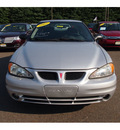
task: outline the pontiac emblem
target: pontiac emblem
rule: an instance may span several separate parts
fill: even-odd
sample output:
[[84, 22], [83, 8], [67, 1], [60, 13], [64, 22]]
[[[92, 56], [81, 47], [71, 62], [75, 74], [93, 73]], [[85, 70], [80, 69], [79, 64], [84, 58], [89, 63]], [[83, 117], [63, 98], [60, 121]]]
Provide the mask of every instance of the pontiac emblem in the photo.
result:
[[60, 73], [60, 79], [62, 79], [62, 75], [64, 74]]

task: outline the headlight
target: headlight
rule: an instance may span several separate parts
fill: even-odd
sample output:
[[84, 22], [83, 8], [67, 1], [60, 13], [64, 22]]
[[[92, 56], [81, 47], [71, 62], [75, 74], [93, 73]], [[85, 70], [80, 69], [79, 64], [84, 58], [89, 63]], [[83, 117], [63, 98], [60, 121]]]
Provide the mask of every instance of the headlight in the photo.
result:
[[18, 77], [29, 78], [33, 78], [32, 74], [25, 69], [13, 63], [9, 63], [8, 68], [8, 70], [10, 74]]
[[14, 36], [14, 40], [20, 40], [19, 36], [15, 37]]
[[106, 77], [112, 75], [114, 72], [114, 65], [111, 63], [108, 64], [98, 69], [91, 74], [89, 78], [91, 79], [100, 78]]

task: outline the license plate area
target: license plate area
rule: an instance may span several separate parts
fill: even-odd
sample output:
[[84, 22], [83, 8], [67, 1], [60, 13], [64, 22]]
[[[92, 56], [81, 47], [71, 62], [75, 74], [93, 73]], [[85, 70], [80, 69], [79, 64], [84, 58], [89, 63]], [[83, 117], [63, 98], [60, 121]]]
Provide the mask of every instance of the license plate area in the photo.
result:
[[49, 85], [51, 86], [46, 86], [44, 87], [45, 93], [48, 98], [51, 97], [55, 97], [53, 98], [57, 97], [55, 98], [61, 97], [65, 97], [63, 98], [68, 97], [75, 97], [77, 93], [78, 89], [78, 86], [56, 86], [52, 85], [54, 86]]
[[4, 44], [0, 44], [0, 47], [6, 47], [8, 45]]

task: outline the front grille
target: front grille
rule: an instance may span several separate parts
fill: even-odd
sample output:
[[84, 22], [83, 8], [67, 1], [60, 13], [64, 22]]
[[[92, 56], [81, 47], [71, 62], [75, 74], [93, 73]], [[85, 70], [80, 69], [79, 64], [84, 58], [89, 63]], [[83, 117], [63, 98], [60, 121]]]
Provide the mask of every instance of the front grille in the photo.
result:
[[21, 101], [33, 103], [44, 104], [49, 104], [49, 102], [46, 97], [37, 96], [33, 96], [23, 95], [22, 98], [23, 100]]
[[14, 37], [6, 37], [4, 41], [4, 43], [12, 43], [14, 41]]
[[52, 104], [57, 104], [60, 105], [58, 104], [64, 105], [68, 105], [66, 104], [70, 105], [71, 103], [71, 105], [75, 104], [73, 105], [78, 104], [88, 104], [101, 102], [103, 98], [103, 96], [92, 96], [90, 97], [86, 97], [72, 98], [58, 98], [60, 99], [56, 98], [49, 98], [49, 102]]
[[64, 105], [69, 105], [84, 104], [88, 104], [101, 102], [103, 98], [103, 96], [97, 96], [83, 97], [58, 97], [60, 98], [56, 97], [46, 97], [48, 98], [44, 97], [34, 96], [23, 95], [22, 98], [22, 100], [20, 101], [33, 103], [44, 104], [49, 104]]
[[75, 80], [79, 79], [85, 75], [85, 73], [83, 72], [66, 72], [65, 79], [66, 80]]
[[72, 101], [51, 101], [52, 104], [72, 104]]
[[74, 97], [47, 97], [51, 100], [57, 100], [55, 99], [60, 100], [62, 99], [63, 100], [74, 100]]
[[42, 100], [46, 100], [46, 97], [34, 96], [30, 96], [24, 95], [21, 97], [28, 99], [34, 99], [35, 97], [36, 101], [38, 99]]
[[[66, 72], [61, 74], [64, 74], [61, 76], [64, 77], [64, 80], [77, 80], [83, 78], [83, 77], [85, 74], [85, 72]], [[59, 77], [59, 72], [55, 72], [41, 71], [42, 72], [39, 71], [38, 73], [41, 78], [47, 80], [58, 80], [60, 76]], [[64, 75], [65, 76], [63, 76], [63, 75]]]
[[58, 76], [56, 72], [38, 72], [39, 76], [44, 79], [47, 80], [58, 80]]
[[38, 100], [26, 99], [23, 100], [26, 102], [28, 102], [41, 104], [49, 104], [49, 102], [48, 101]]

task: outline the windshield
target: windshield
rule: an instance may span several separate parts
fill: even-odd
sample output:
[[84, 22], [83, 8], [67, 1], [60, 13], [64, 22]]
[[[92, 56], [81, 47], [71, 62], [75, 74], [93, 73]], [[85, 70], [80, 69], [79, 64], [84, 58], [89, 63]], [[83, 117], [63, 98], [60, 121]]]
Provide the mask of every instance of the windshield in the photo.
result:
[[31, 24], [32, 28], [35, 28], [37, 25], [38, 24]]
[[2, 28], [6, 25], [4, 24], [2, 24], [1, 26], [0, 24], [0, 28]]
[[22, 32], [26, 31], [26, 26], [23, 24], [9, 24], [7, 25], [1, 29], [1, 32]]
[[93, 37], [92, 36], [87, 28], [83, 23], [79, 22], [44, 22], [46, 23], [41, 23], [38, 25], [37, 26], [33, 32], [30, 37], [30, 40], [35, 41], [94, 41]]
[[120, 24], [118, 23], [101, 23], [100, 26], [100, 31], [120, 31]]

